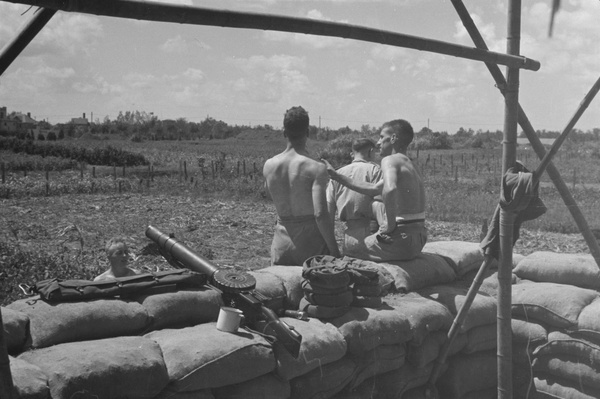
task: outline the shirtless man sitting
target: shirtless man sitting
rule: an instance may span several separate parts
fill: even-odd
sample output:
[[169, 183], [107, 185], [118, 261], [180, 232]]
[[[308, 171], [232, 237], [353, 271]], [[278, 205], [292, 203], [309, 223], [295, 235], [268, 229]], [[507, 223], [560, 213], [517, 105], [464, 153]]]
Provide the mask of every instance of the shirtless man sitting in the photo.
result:
[[419, 255], [427, 240], [427, 230], [425, 226], [425, 192], [421, 176], [406, 154], [408, 145], [412, 142], [414, 135], [412, 127], [407, 121], [399, 119], [383, 124], [377, 145], [380, 151], [381, 158], [382, 180], [375, 184], [351, 179], [336, 172], [334, 168], [328, 164], [328, 172], [331, 178], [356, 191], [372, 197], [382, 194], [387, 221], [387, 225], [382, 225], [377, 233], [367, 236], [364, 241], [365, 249], [364, 259], [374, 261], [411, 260]]
[[286, 112], [283, 123], [284, 127], [284, 135], [288, 141], [286, 149], [281, 153], [267, 160], [263, 169], [266, 188], [274, 202], [278, 217], [271, 249], [271, 260], [273, 265], [302, 265], [307, 258], [315, 255], [328, 254], [336, 257], [340, 256], [327, 206], [326, 189], [329, 180], [326, 165], [309, 157], [306, 147], [309, 131], [309, 115], [302, 107], [293, 107]]
[[127, 266], [128, 263], [129, 251], [124, 238], [120, 237], [113, 237], [107, 241], [105, 248], [110, 265], [108, 270], [94, 278], [94, 281], [97, 281], [113, 279], [119, 277], [133, 276], [139, 274], [139, 273]]

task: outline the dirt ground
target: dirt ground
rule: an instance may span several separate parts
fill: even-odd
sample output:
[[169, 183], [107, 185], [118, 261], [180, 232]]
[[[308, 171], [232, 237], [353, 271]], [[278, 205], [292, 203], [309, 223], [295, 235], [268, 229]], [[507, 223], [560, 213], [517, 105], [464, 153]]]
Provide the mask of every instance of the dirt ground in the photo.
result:
[[[269, 253], [273, 227], [276, 217], [273, 204], [265, 200], [244, 200], [220, 199], [207, 196], [169, 195], [71, 195], [4, 200], [0, 201], [0, 240], [20, 247], [24, 250], [38, 250], [51, 254], [73, 257], [83, 267], [105, 267], [104, 242], [112, 236], [121, 235], [126, 237], [134, 257], [133, 266], [153, 268], [158, 265], [164, 264], [164, 260], [153, 251], [151, 242], [145, 235], [146, 226], [152, 225], [165, 233], [174, 233], [177, 238], [219, 266], [235, 266], [247, 269], [256, 269], [269, 266]], [[515, 252], [526, 255], [532, 252], [542, 250], [576, 253], [589, 253], [586, 243], [579, 234], [568, 235], [526, 230], [526, 224], [521, 231], [521, 238], [515, 246]], [[481, 226], [428, 220], [427, 225], [430, 234], [429, 241], [446, 240], [457, 240], [479, 242]], [[338, 238], [342, 237], [342, 225], [336, 225]]]

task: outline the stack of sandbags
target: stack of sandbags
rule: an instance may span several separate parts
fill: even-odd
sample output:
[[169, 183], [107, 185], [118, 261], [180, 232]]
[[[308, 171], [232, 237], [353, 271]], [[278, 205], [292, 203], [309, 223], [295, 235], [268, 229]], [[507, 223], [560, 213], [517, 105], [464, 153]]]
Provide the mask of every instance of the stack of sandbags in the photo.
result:
[[[496, 299], [481, 292], [476, 295], [460, 328], [457, 339], [455, 353], [447, 359], [448, 370], [437, 380], [437, 387], [439, 391], [444, 393], [444, 398], [453, 399], [462, 399], [470, 397], [486, 397], [488, 393], [494, 390], [497, 384], [496, 367], [496, 349], [497, 345], [496, 332]], [[468, 289], [460, 284], [436, 286], [418, 291], [425, 297], [435, 300], [446, 307], [454, 318], [465, 302]], [[464, 378], [467, 374], [471, 378]], [[460, 343], [461, 339], [464, 343]]]
[[[598, 354], [600, 339], [600, 270], [592, 256], [585, 254], [563, 254], [543, 251], [534, 253], [523, 258], [513, 272], [522, 280], [513, 287], [513, 318], [535, 323], [547, 331], [547, 339], [531, 342], [527, 351], [530, 371], [534, 385], [533, 390], [548, 397], [591, 398], [600, 396], [600, 376], [594, 359]], [[517, 347], [513, 346], [514, 356], [518, 356]]]
[[532, 365], [534, 377], [535, 391], [544, 397], [558, 397], [579, 399], [600, 398], [600, 346], [585, 339], [577, 338], [561, 332], [556, 331], [548, 333], [548, 342], [535, 350], [533, 354], [534, 359]]
[[2, 312], [3, 329], [4, 337], [6, 344], [8, 354], [17, 354], [23, 351], [28, 337], [27, 333], [29, 326], [29, 318], [25, 313], [8, 308], [1, 307], [0, 311]]
[[83, 341], [122, 336], [138, 335], [148, 331], [169, 327], [189, 326], [215, 320], [222, 302], [220, 296], [215, 290], [205, 288], [178, 291], [152, 295], [146, 295], [129, 299], [101, 299], [76, 302], [48, 303], [35, 296], [13, 302], [6, 307], [11, 311], [15, 311], [26, 316], [29, 321], [28, 334], [22, 349], [33, 348], [44, 348], [49, 346], [68, 342]]

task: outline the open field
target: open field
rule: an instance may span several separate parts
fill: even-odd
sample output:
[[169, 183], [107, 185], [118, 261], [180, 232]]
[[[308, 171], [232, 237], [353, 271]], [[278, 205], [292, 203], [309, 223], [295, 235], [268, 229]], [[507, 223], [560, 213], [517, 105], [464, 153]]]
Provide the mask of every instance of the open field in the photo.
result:
[[[264, 194], [261, 172], [263, 160], [284, 148], [282, 141], [249, 144], [242, 140], [215, 140], [195, 144], [176, 142], [127, 143], [126, 146], [144, 144], [137, 147], [156, 167], [151, 180], [147, 167], [129, 168], [124, 173], [120, 168], [84, 166], [50, 173], [47, 181], [44, 170], [30, 171], [25, 178], [23, 171], [8, 171], [0, 191], [0, 262], [0, 302], [7, 303], [19, 297], [17, 284], [34, 282], [48, 277], [91, 278], [107, 268], [103, 243], [113, 235], [126, 235], [134, 256], [133, 267], [153, 269], [167, 267], [143, 233], [150, 223], [165, 232], [171, 232], [218, 265], [257, 269], [268, 265], [271, 236], [275, 218], [274, 207]], [[418, 162], [426, 180], [428, 195], [428, 226], [431, 240], [459, 240], [478, 242], [482, 221], [491, 217], [499, 198], [499, 164], [494, 169], [491, 153], [448, 151], [421, 152], [409, 154]], [[556, 191], [552, 186], [543, 185], [540, 195], [550, 210], [538, 220], [525, 224], [514, 251], [524, 254], [539, 250], [566, 252], [589, 252]], [[600, 194], [593, 179], [600, 176], [591, 158], [581, 155], [557, 159], [557, 167], [579, 168], [582, 179], [577, 181], [572, 192], [592, 227], [600, 227]], [[222, 158], [225, 152], [225, 166], [214, 174], [209, 164]], [[533, 155], [523, 152], [520, 157], [532, 169], [537, 163]], [[313, 141], [311, 151], [316, 154], [327, 144]], [[205, 175], [199, 169], [198, 158], [205, 158]], [[181, 170], [182, 160], [188, 165], [186, 179]], [[492, 156], [499, 163], [500, 150]], [[566, 173], [565, 179], [571, 188], [572, 183]], [[338, 237], [341, 237], [341, 226], [337, 225]]]

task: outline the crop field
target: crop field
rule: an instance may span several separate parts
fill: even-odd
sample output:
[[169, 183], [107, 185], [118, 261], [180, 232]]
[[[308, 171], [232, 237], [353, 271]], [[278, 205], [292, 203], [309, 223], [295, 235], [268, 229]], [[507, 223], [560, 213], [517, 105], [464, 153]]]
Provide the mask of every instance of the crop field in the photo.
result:
[[[20, 297], [17, 285], [52, 277], [90, 279], [107, 268], [103, 245], [110, 236], [121, 235], [127, 238], [132, 254], [132, 266], [144, 270], [154, 270], [168, 266], [143, 233], [149, 224], [175, 235], [217, 265], [254, 269], [268, 266], [272, 229], [275, 222], [275, 209], [263, 190], [262, 167], [265, 160], [283, 149], [286, 143], [280, 138], [247, 139], [239, 138], [225, 140], [140, 142], [95, 140], [91, 141], [72, 140], [67, 145], [99, 148], [109, 145], [143, 155], [150, 165], [128, 167], [92, 165], [56, 157], [31, 156], [0, 151], [0, 163], [4, 164], [0, 189], [0, 302], [7, 303]], [[502, 150], [446, 150], [409, 152], [425, 179], [428, 198], [427, 212], [430, 240], [460, 240], [478, 242], [483, 221], [490, 219], [498, 203]], [[589, 252], [560, 196], [548, 178], [544, 175], [539, 193], [549, 210], [540, 219], [524, 224], [514, 252], [526, 254], [539, 250], [566, 252]], [[589, 144], [581, 148], [568, 147], [555, 158], [555, 163], [592, 229], [600, 227], [600, 168], [597, 147]], [[532, 171], [539, 161], [531, 150], [519, 148], [518, 158]], [[310, 151], [316, 158], [327, 153], [329, 142], [310, 141]], [[338, 240], [342, 235], [342, 226], [336, 225]]]

